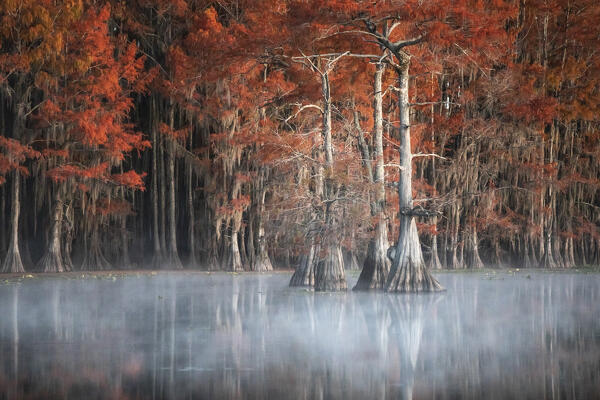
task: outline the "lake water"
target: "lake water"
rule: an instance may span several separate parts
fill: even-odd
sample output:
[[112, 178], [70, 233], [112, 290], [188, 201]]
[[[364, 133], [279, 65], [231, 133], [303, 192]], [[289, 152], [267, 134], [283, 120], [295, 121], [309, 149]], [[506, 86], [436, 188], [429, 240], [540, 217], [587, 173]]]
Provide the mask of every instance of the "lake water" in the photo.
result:
[[448, 292], [430, 295], [395, 295], [376, 293], [321, 294], [287, 287], [290, 274], [241, 275], [193, 273], [179, 273], [95, 279], [32, 278], [0, 286], [0, 398], [54, 399], [102, 399], [109, 398], [148, 399], [382, 399], [386, 398], [447, 399], [600, 399], [600, 274], [521, 272], [489, 274], [442, 273], [437, 276]]

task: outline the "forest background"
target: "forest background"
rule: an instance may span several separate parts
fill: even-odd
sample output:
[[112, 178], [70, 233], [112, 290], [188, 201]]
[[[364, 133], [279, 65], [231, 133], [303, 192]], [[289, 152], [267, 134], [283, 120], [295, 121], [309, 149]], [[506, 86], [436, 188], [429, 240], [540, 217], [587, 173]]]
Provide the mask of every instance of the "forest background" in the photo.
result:
[[[404, 172], [410, 174], [414, 218], [426, 264], [434, 270], [509, 266], [559, 268], [600, 264], [599, 138], [600, 78], [600, 4], [594, 0], [351, 1], [347, 0], [130, 0], [4, 0], [0, 5], [0, 252], [1, 272], [180, 268], [254, 272], [302, 266], [325, 257], [339, 257], [347, 269], [369, 266], [372, 275], [390, 268], [383, 252], [398, 239], [403, 214], [397, 183]], [[410, 168], [398, 161], [403, 132], [409, 132]], [[380, 286], [385, 278], [371, 275], [365, 285]]]

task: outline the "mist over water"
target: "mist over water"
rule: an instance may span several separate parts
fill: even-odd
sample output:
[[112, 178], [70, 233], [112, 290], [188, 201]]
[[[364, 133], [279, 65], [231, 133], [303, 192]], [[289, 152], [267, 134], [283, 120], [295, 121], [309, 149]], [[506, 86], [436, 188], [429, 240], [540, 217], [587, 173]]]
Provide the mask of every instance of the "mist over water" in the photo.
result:
[[377, 293], [315, 293], [305, 290], [288, 288], [289, 274], [242, 275], [191, 273], [165, 273], [154, 276], [96, 279], [35, 278], [0, 286], [0, 398], [16, 398], [247, 399], [273, 398], [328, 399], [412, 398], [417, 399], [508, 399], [600, 399], [600, 274], [541, 273], [495, 274], [437, 274], [447, 293], [428, 295], [397, 295]]

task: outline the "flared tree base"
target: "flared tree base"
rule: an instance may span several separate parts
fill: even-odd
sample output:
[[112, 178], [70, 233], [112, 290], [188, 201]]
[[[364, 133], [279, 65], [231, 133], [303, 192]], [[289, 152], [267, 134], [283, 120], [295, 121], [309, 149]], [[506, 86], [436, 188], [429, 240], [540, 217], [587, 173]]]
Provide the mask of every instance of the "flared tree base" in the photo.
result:
[[330, 245], [326, 248], [326, 252], [317, 264], [315, 272], [315, 291], [342, 291], [347, 290], [347, 284], [345, 276], [344, 263], [342, 251], [340, 245]]
[[353, 290], [357, 291], [376, 290], [383, 290], [390, 270], [390, 261], [387, 255], [387, 249], [388, 245], [387, 238], [387, 229], [383, 228], [377, 229], [376, 236], [369, 241], [367, 255], [359, 278]]
[[162, 267], [166, 269], [179, 270], [183, 269], [183, 265], [180, 258], [177, 253], [171, 253], [171, 254], [167, 256], [165, 260], [165, 264]]
[[265, 272], [272, 271], [273, 267], [269, 257], [265, 257], [259, 257], [255, 263], [254, 266], [253, 271], [258, 272]]
[[108, 270], [112, 269], [112, 265], [108, 262], [99, 249], [95, 251], [90, 251], [86, 256], [84, 260], [81, 265], [81, 271], [97, 271]]
[[60, 253], [54, 250], [50, 249], [45, 252], [44, 256], [40, 259], [36, 266], [36, 270], [43, 272], [50, 273], [58, 273], [71, 271], [64, 262]]
[[390, 276], [386, 285], [386, 292], [405, 293], [436, 292], [444, 291], [445, 290], [433, 275], [429, 271], [422, 262], [418, 264], [413, 263], [409, 260], [405, 260], [400, 266], [394, 276]]
[[19, 250], [13, 246], [10, 246], [9, 250], [3, 262], [1, 270], [2, 273], [24, 273], [25, 271], [21, 258]]
[[386, 292], [405, 293], [436, 292], [445, 290], [426, 267], [423, 258], [415, 221], [411, 218], [403, 218], [401, 222], [399, 241], [395, 248], [394, 259], [385, 287]]
[[319, 247], [315, 245], [312, 245], [308, 253], [301, 257], [300, 263], [296, 269], [290, 281], [289, 286], [292, 287], [314, 287], [315, 270], [316, 266], [315, 264], [316, 256], [319, 251]]

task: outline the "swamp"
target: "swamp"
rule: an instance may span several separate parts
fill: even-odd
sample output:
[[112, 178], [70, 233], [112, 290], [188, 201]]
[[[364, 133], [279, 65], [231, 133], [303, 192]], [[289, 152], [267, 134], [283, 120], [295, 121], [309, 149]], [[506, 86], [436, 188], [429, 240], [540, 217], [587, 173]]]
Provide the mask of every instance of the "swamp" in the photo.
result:
[[448, 399], [600, 399], [600, 0], [0, 0], [0, 400], [41, 399]]

